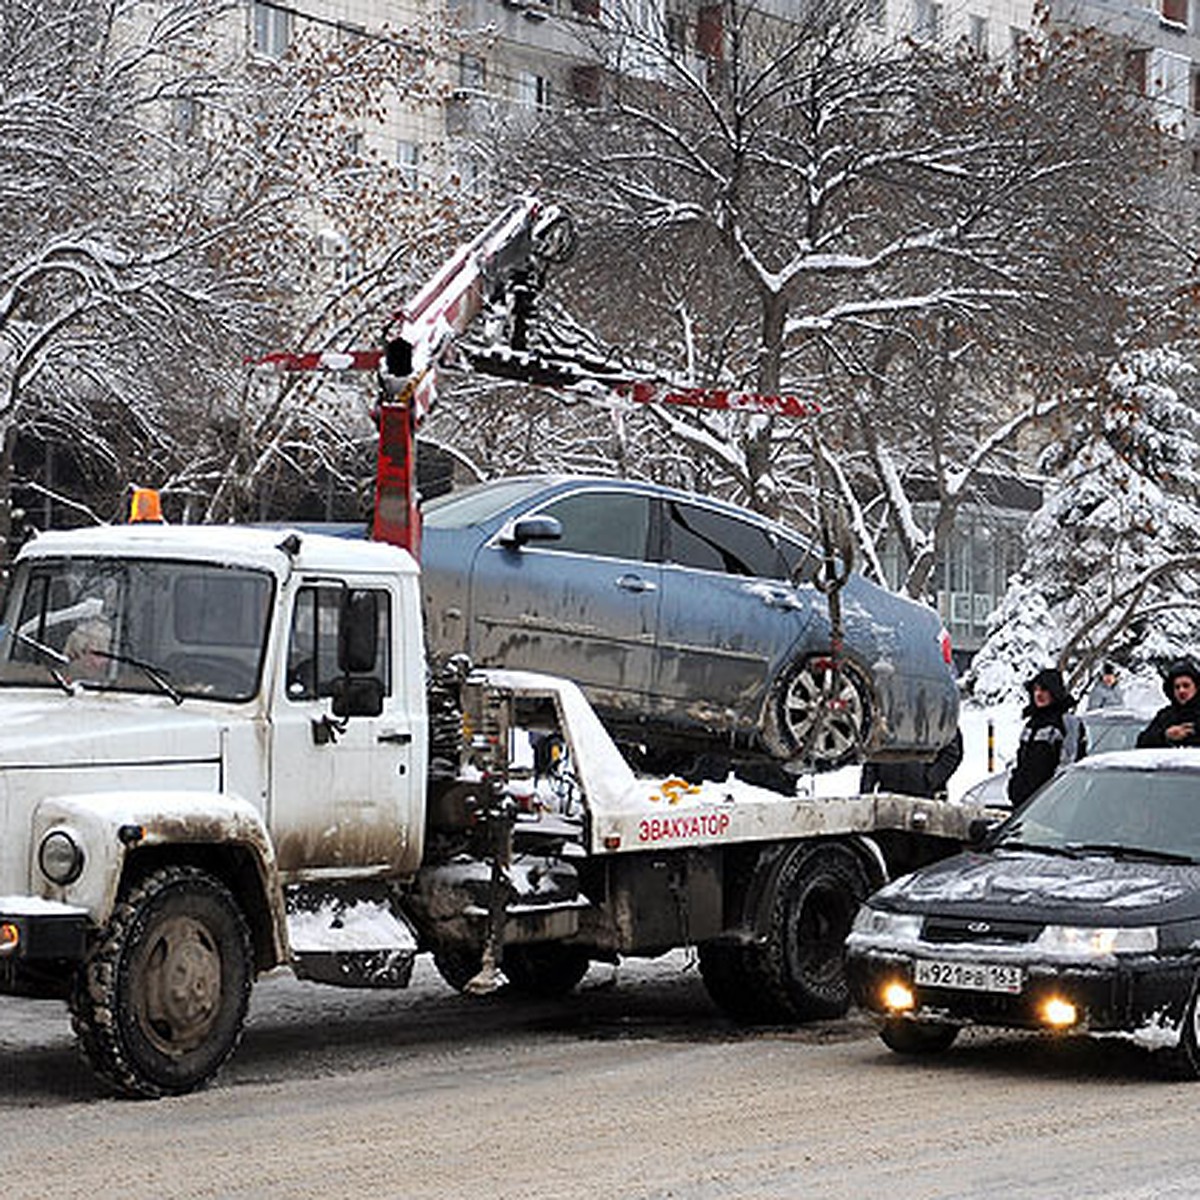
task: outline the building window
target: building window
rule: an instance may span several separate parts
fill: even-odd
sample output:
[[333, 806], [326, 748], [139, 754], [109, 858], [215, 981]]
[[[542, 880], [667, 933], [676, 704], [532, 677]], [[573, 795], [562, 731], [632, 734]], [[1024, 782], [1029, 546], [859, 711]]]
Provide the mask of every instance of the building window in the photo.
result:
[[600, 15], [600, 0], [571, 0], [571, 6], [573, 11], [580, 16], [594, 19], [598, 19]]
[[593, 107], [599, 104], [601, 96], [601, 70], [599, 66], [594, 65], [580, 65], [572, 67], [570, 74], [572, 99], [577, 103], [586, 107]]
[[179, 97], [174, 101], [172, 115], [172, 123], [176, 132], [182, 136], [189, 137], [197, 133], [200, 121], [200, 104], [194, 97]]
[[486, 66], [484, 58], [473, 54], [461, 53], [459, 57], [459, 86], [464, 89], [478, 91], [483, 91], [486, 83]]
[[970, 14], [968, 18], [968, 42], [973, 52], [982, 58], [986, 58], [988, 54], [988, 18], [978, 14]]
[[420, 148], [418, 144], [410, 141], [401, 139], [397, 143], [396, 160], [403, 186], [407, 188], [415, 188], [417, 184], [420, 161]]
[[1187, 0], [1161, 0], [1161, 18], [1163, 22], [1187, 28], [1188, 16]]
[[721, 5], [708, 5], [700, 8], [697, 13], [696, 36], [696, 50], [702, 56], [716, 62], [723, 60], [724, 41], [723, 32], [723, 11]]
[[1147, 76], [1147, 51], [1143, 49], [1127, 51], [1125, 58], [1125, 81], [1127, 86], [1140, 94], [1146, 94]]
[[290, 44], [292, 36], [292, 14], [288, 11], [256, 0], [252, 5], [253, 31], [253, 47], [259, 53], [270, 57], [279, 58], [285, 54]]
[[667, 13], [666, 22], [666, 38], [668, 50], [675, 55], [683, 55], [687, 48], [687, 25], [683, 14], [678, 12]]
[[914, 35], [919, 41], [936, 42], [942, 40], [943, 6], [937, 3], [933, 3], [928, 0], [915, 0], [914, 13]]
[[548, 109], [551, 103], [551, 84], [549, 78], [527, 71], [519, 71], [515, 82], [517, 102], [526, 107]]

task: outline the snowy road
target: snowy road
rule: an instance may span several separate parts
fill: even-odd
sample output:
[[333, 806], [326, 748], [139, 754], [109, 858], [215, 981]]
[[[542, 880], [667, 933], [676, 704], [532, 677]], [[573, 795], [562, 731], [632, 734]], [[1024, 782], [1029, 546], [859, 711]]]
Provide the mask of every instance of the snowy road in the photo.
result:
[[457, 997], [424, 967], [407, 993], [345, 993], [278, 977], [259, 986], [245, 1041], [214, 1087], [198, 1095], [144, 1104], [105, 1099], [75, 1055], [60, 1006], [0, 999], [0, 1110], [5, 1132], [0, 1191], [5, 1200], [288, 1197], [520, 1198], [733, 1198], [944, 1197], [1134, 1198], [1196, 1196], [1200, 1145], [1195, 1137], [1200, 1084], [1165, 1084], [1150, 1077], [1141, 1054], [1122, 1045], [974, 1036], [930, 1064], [915, 1064], [887, 1053], [860, 1017], [801, 1030], [739, 1031], [714, 1012], [694, 971], [680, 974], [678, 954], [661, 963], [592, 972], [578, 996], [555, 1003]]

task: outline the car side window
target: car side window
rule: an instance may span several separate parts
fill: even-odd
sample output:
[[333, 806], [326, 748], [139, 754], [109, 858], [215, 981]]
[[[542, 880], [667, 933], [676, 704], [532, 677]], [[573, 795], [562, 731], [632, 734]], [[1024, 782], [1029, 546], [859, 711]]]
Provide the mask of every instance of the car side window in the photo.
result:
[[784, 558], [766, 530], [756, 525], [714, 510], [675, 501], [667, 501], [667, 560], [678, 565], [735, 575], [784, 579], [788, 576]]
[[650, 518], [650, 497], [631, 492], [586, 491], [560, 498], [538, 508], [537, 513], [556, 517], [562, 528], [562, 537], [553, 541], [539, 544], [539, 548], [638, 561], [646, 560]]
[[797, 583], [812, 581], [820, 565], [820, 558], [811, 546], [785, 538], [780, 538], [779, 545], [784, 561], [787, 578]]
[[[304, 701], [332, 695], [342, 674], [338, 662], [338, 629], [344, 589], [336, 586], [305, 586], [297, 593], [288, 648], [286, 689], [289, 700]], [[390, 693], [390, 617], [389, 596], [386, 590], [378, 590], [377, 665], [373, 673], [383, 681], [386, 695]]]

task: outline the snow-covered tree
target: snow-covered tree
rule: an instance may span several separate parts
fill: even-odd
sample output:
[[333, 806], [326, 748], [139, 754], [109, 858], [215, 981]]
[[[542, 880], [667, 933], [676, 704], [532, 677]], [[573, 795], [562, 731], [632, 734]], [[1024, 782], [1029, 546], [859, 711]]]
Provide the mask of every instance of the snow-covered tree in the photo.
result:
[[[17, 428], [78, 448], [77, 455], [103, 465], [119, 483], [132, 479], [163, 485], [172, 514], [221, 519], [258, 516], [260, 497], [323, 472], [348, 484], [358, 443], [370, 437], [369, 400], [346, 401], [347, 389], [292, 379], [272, 389], [247, 378], [242, 359], [275, 348], [371, 341], [402, 291], [418, 240], [458, 238], [457, 206], [438, 188], [407, 186], [398, 166], [378, 151], [388, 106], [437, 95], [428, 33], [342, 30], [292, 14], [295, 37], [285, 54], [251, 52], [245, 3], [226, 0], [13, 0], [0, 7], [0, 432], [9, 451]], [[119, 486], [102, 515], [118, 515]]]
[[1025, 576], [1017, 574], [1010, 583], [1003, 602], [989, 620], [987, 640], [973, 660], [965, 682], [970, 694], [983, 705], [991, 705], [1026, 700], [1025, 683], [1042, 668], [1056, 665], [1065, 638], [1042, 592]]
[[[1015, 670], [1025, 669], [1019, 645], [1031, 635], [1025, 605], [1036, 595], [1048, 610], [1059, 634], [1052, 647], [1080, 683], [1100, 658], [1116, 658], [1134, 669], [1158, 665], [1200, 645], [1200, 609], [1195, 600], [1200, 581], [1200, 382], [1195, 366], [1176, 349], [1127, 352], [1110, 368], [1102, 387], [1082, 404], [1075, 418], [1043, 452], [1041, 461], [1051, 480], [1045, 501], [1025, 530], [1025, 563], [989, 628], [989, 636], [973, 670], [977, 688], [988, 685], [992, 661], [1013, 661]], [[1032, 643], [1041, 654], [1047, 648], [1044, 637]]]
[[[655, 363], [682, 382], [800, 393], [826, 406], [819, 427], [759, 417], [661, 409], [625, 416], [652, 456], [631, 469], [659, 471], [686, 458], [696, 478], [755, 507], [803, 520], [818, 508], [813, 429], [838, 470], [827, 473], [867, 544], [889, 529], [901, 540], [912, 593], [927, 593], [934, 563], [974, 477], [1065, 395], [1159, 294], [1146, 280], [1173, 276], [1145, 247], [1149, 223], [1138, 216], [1162, 146], [1127, 91], [1115, 82], [1119, 55], [1101, 39], [1049, 31], [1030, 41], [1016, 67], [931, 48], [883, 44], [865, 31], [855, 4], [812, 4], [792, 23], [773, 23], [754, 2], [726, 0], [722, 56], [702, 64], [651, 26], [630, 24], [622, 44], [640, 69], [614, 71], [597, 110], [549, 117], [526, 149], [526, 173], [544, 178], [581, 218], [581, 251], [564, 284], [567, 300], [636, 363]], [[939, 505], [930, 520], [918, 519], [912, 496], [931, 485]]]

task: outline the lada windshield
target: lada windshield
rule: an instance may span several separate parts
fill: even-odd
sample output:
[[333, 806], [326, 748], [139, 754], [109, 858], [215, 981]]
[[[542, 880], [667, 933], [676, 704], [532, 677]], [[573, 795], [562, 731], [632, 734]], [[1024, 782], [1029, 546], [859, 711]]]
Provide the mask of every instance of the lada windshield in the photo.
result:
[[994, 844], [1001, 849], [1030, 849], [1052, 853], [1091, 854], [1133, 858], [1143, 855], [1200, 862], [1200, 772], [1189, 770], [1118, 768], [1075, 768], [1052, 780], [998, 830]]
[[264, 657], [275, 580], [268, 572], [185, 561], [71, 557], [60, 559], [32, 559], [20, 565], [10, 594], [0, 644], [0, 686], [46, 686], [163, 693], [178, 701], [190, 696], [229, 701], [246, 701], [256, 693]]

